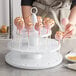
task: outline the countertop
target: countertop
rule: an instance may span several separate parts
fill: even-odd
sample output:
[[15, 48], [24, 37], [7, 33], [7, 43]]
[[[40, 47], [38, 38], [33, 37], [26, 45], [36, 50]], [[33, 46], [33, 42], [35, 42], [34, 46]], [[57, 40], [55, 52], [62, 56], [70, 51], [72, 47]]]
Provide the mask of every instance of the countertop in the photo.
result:
[[[0, 40], [0, 76], [76, 76], [76, 71], [68, 69], [63, 66], [63, 64], [67, 63], [67, 62], [64, 58], [61, 64], [55, 67], [41, 70], [29, 70], [19, 69], [11, 66], [5, 63], [5, 56], [9, 51], [7, 47], [7, 43], [11, 40], [5, 40], [7, 39], [3, 40]], [[64, 57], [64, 55], [70, 50], [76, 50], [76, 39], [67, 39], [63, 41], [62, 45], [61, 50], [60, 49], [62, 56], [63, 54], [63, 59]]]

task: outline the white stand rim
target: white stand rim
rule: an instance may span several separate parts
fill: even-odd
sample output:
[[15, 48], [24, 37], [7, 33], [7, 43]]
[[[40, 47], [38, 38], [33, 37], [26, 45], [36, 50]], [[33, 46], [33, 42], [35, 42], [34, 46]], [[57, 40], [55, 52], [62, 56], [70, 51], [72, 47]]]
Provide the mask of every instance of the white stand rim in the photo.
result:
[[[12, 50], [15, 51], [27, 53], [50, 53], [55, 52], [60, 49], [61, 45], [62, 44], [59, 44], [57, 40], [53, 39], [48, 39], [50, 38], [46, 39], [48, 38], [42, 38], [38, 39], [40, 40], [39, 46], [36, 46], [32, 47], [30, 46], [28, 50], [28, 41], [29, 40], [25, 39], [25, 46], [23, 48], [23, 44], [21, 48], [19, 48], [19, 44], [18, 46], [19, 42], [18, 44], [19, 40], [17, 41], [18, 40], [14, 40], [13, 42], [13, 40], [8, 43], [8, 49], [12, 51]], [[16, 41], [18, 42], [16, 43], [15, 44]], [[30, 42], [32, 42], [31, 40]], [[39, 47], [39, 50], [38, 48]]]
[[[5, 61], [6, 61], [6, 63], [8, 63], [10, 65], [17, 68], [22, 68], [22, 69], [46, 69], [46, 68], [51, 68], [51, 67], [54, 67], [58, 65], [62, 62], [62, 55], [60, 53], [57, 52], [55, 53], [57, 57], [56, 58], [53, 58], [54, 61], [52, 61], [52, 59], [51, 59], [51, 54], [49, 54], [49, 56], [47, 55], [46, 56], [40, 59], [31, 59], [32, 58], [24, 59], [24, 58], [20, 58], [19, 56], [21, 55], [17, 55], [17, 52], [13, 51], [10, 52], [5, 56]], [[48, 59], [48, 56], [50, 59]], [[29, 60], [31, 60], [29, 61]], [[46, 62], [44, 63], [44, 62]], [[19, 53], [20, 54], [20, 53]], [[45, 57], [46, 57], [46, 58]], [[45, 58], [45, 59], [44, 59]]]
[[[25, 52], [17, 51], [13, 49], [9, 49], [12, 51], [8, 53], [5, 57], [5, 61], [12, 66], [19, 68], [28, 69], [41, 69], [50, 68], [55, 66], [61, 63], [62, 61], [62, 55], [60, 53], [60, 46], [56, 40], [52, 39], [46, 39], [42, 38], [41, 42], [42, 44], [41, 48], [39, 50], [35, 49], [30, 50], [32, 51], [29, 50], [25, 50]], [[45, 45], [46, 48], [45, 49], [43, 44], [45, 43], [43, 42], [47, 40], [48, 43], [47, 46]], [[25, 45], [26, 47], [26, 44]], [[27, 52], [28, 51], [30, 52]]]

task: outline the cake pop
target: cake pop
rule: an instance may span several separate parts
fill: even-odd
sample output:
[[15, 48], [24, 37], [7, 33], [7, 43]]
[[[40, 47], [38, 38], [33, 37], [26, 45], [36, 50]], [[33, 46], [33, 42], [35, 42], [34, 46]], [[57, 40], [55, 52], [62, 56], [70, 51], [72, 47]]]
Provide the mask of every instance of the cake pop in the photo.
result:
[[37, 21], [40, 23], [42, 23], [43, 20], [41, 16], [37, 16]]
[[44, 18], [44, 22], [43, 20], [44, 25], [47, 30], [47, 34], [48, 33], [48, 29], [51, 29], [54, 25], [55, 23], [53, 19], [48, 18]]
[[43, 26], [43, 24], [39, 22], [35, 24], [35, 28], [38, 32], [39, 30], [39, 34], [40, 36], [40, 31]]
[[18, 21], [20, 18], [21, 17], [16, 17], [14, 20], [14, 24], [15, 24], [17, 28], [18, 25]]
[[57, 31], [55, 35], [55, 39], [58, 40], [59, 45], [60, 43], [60, 42], [63, 38], [64, 32], [58, 31]]
[[16, 19], [15, 17], [14, 23], [16, 26], [18, 31], [19, 29], [19, 34], [20, 32], [23, 28], [24, 24], [24, 21], [22, 17], [18, 17]]
[[57, 31], [55, 35], [55, 39], [60, 40], [62, 40], [63, 36], [64, 33], [60, 31]]

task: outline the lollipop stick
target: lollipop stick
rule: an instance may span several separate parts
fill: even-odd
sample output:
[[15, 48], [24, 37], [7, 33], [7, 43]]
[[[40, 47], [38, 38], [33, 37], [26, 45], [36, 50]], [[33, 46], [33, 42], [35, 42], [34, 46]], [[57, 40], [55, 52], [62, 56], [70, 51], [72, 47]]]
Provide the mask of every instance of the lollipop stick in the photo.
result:
[[22, 30], [19, 30], [19, 35], [21, 31]]
[[36, 49], [39, 50], [39, 46], [40, 40], [39, 36], [38, 36], [36, 44]]
[[19, 35], [19, 50], [21, 45], [21, 39]]
[[60, 38], [58, 41], [58, 45], [60, 45]]
[[[22, 41], [20, 37], [19, 38], [19, 50], [21, 46], [21, 41]], [[19, 28], [19, 37], [20, 35], [21, 30]]]
[[47, 32], [45, 33], [48, 33], [48, 27], [46, 25]]
[[29, 38], [29, 29], [28, 31], [28, 40]]
[[47, 29], [47, 34], [48, 32], [48, 27]]
[[18, 27], [16, 33], [18, 34]]
[[28, 35], [28, 49], [29, 47], [29, 30], [27, 31]]
[[40, 37], [40, 29], [38, 33], [39, 35]]

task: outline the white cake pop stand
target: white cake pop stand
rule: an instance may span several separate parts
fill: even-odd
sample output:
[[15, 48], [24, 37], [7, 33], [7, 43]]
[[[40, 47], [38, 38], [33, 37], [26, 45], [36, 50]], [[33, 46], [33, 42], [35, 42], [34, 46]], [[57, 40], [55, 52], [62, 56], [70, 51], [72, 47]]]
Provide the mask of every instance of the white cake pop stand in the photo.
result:
[[[17, 34], [13, 40], [8, 43], [8, 48], [10, 51], [5, 57], [6, 62], [12, 66], [19, 68], [28, 69], [43, 69], [53, 67], [61, 63], [62, 61], [62, 55], [60, 53], [60, 49], [61, 45], [57, 43], [59, 42], [54, 39], [43, 38], [43, 37], [47, 37], [47, 36], [51, 35], [51, 31], [48, 31], [48, 33], [46, 33], [46, 29], [44, 27], [41, 31], [40, 37], [35, 29], [33, 32], [30, 32], [29, 38], [28, 40], [28, 36], [26, 30], [23, 30], [21, 34], [19, 35]], [[32, 23], [36, 23], [37, 19], [36, 21], [36, 17], [34, 13], [33, 14], [33, 20], [34, 22]]]
[[[24, 46], [22, 45], [19, 49], [18, 45], [19, 46], [17, 41], [14, 41], [14, 40], [9, 43], [8, 46], [9, 50], [10, 50], [12, 51], [8, 53], [5, 57], [6, 62], [11, 65], [18, 68], [29, 69], [41, 69], [53, 67], [61, 63], [62, 61], [62, 56], [59, 51], [60, 49], [60, 45], [58, 45], [58, 42], [56, 40], [52, 39], [47, 39], [41, 38], [41, 43], [38, 49], [35, 45], [35, 47], [32, 46], [28, 48], [28, 45], [27, 40], [25, 41]], [[48, 42], [47, 43], [47, 44], [44, 43]]]

